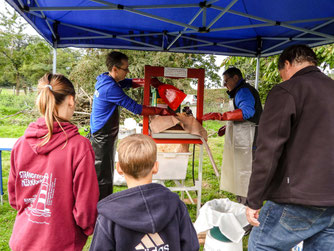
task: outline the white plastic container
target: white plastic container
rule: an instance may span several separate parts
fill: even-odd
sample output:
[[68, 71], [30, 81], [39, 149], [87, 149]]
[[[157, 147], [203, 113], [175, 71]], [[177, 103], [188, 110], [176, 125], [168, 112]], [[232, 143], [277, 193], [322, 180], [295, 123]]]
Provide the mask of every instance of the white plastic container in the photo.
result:
[[204, 251], [243, 251], [242, 240], [237, 243], [231, 242], [226, 242], [220, 241], [214, 238], [209, 234], [211, 233], [207, 233], [204, 247]]
[[176, 153], [158, 152], [157, 155], [157, 160], [159, 163], [159, 170], [157, 174], [152, 176], [155, 181], [156, 180], [185, 180], [188, 164], [188, 160], [191, 153]]
[[136, 133], [136, 129], [135, 128], [133, 129], [125, 129], [125, 128], [121, 126], [119, 129], [118, 135], [118, 139], [122, 139], [128, 136]]

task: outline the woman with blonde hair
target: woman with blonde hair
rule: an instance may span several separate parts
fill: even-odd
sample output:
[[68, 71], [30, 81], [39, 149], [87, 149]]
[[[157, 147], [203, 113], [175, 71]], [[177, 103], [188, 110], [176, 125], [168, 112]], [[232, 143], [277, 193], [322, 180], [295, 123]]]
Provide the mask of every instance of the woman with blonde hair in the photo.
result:
[[8, 184], [9, 202], [12, 207], [17, 210], [17, 214], [11, 238], [9, 244], [12, 250], [82, 250], [88, 236], [93, 232], [97, 214], [96, 209], [99, 195], [97, 179], [94, 164], [94, 154], [89, 140], [80, 135], [76, 126], [69, 122], [74, 113], [75, 105], [75, 90], [73, 84], [64, 76], [60, 74], [45, 74], [38, 82], [38, 95], [36, 104], [42, 116], [35, 122], [30, 124], [24, 134], [16, 143], [11, 154], [11, 166]]

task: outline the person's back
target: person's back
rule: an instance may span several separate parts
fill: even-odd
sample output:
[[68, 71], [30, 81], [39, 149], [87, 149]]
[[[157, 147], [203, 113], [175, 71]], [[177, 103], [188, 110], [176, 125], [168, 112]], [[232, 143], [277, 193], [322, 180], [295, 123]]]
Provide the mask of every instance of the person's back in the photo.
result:
[[[290, 113], [290, 117], [291, 123], [282, 123], [283, 121], [274, 122], [283, 124], [281, 129], [292, 135], [287, 142], [284, 151], [284, 158], [280, 159], [279, 164], [280, 168], [277, 169], [276, 177], [269, 188], [268, 192], [273, 200], [278, 202], [295, 203], [306, 205], [311, 205], [332, 206], [334, 201], [334, 196], [332, 192], [334, 188], [332, 170], [334, 170], [334, 155], [331, 153], [334, 148], [334, 131], [333, 122], [330, 118], [334, 118], [334, 81], [321, 72], [316, 66], [309, 66], [299, 71], [290, 79], [275, 87], [277, 95], [289, 96], [289, 101], [286, 105], [277, 101], [278, 106], [285, 105], [285, 113]], [[288, 173], [289, 183], [283, 182], [281, 177], [287, 178], [286, 173]], [[290, 194], [289, 199], [285, 194]]]
[[278, 69], [284, 82], [274, 87], [268, 95], [265, 107], [259, 123], [258, 147], [255, 155], [247, 200], [248, 204], [246, 211], [247, 219], [254, 226], [247, 245], [249, 250], [289, 250], [303, 240], [303, 250], [334, 250], [334, 210], [333, 181], [334, 177], [333, 168], [334, 159], [332, 151], [334, 144], [333, 107], [334, 81], [320, 72], [317, 66], [317, 56], [308, 46], [298, 44], [286, 48], [280, 56], [278, 62]]
[[[11, 168], [8, 185], [9, 201], [12, 207], [18, 211], [12, 233], [10, 244], [11, 250], [82, 250], [88, 235], [92, 234], [97, 214], [96, 209], [98, 198], [98, 187], [94, 164], [94, 154], [89, 140], [79, 135], [77, 127], [68, 121], [74, 112], [74, 87], [63, 75], [44, 75], [39, 84], [39, 93], [37, 104], [43, 116], [35, 122], [30, 124], [25, 133], [14, 146], [11, 156]], [[53, 96], [56, 102], [51, 102]]]
[[176, 250], [174, 251], [182, 250], [186, 251], [199, 250], [199, 246], [197, 236], [185, 205], [178, 197], [178, 195], [172, 192], [167, 188], [159, 184], [152, 183], [152, 175], [158, 171], [158, 165], [156, 161], [156, 146], [154, 142], [150, 137], [143, 135], [131, 135], [121, 141], [118, 149], [119, 161], [117, 164], [117, 171], [124, 175], [128, 185], [129, 189], [110, 195], [99, 202], [98, 207], [98, 217], [90, 250]]

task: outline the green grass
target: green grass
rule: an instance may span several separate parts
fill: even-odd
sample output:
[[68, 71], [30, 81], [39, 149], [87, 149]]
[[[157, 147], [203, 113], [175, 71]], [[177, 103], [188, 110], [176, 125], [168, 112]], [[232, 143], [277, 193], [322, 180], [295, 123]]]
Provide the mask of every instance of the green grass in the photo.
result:
[[[2, 118], [22, 110], [29, 106], [34, 106], [34, 95], [26, 95], [17, 96], [7, 93], [2, 92], [0, 95], [0, 138], [2, 137], [17, 138], [23, 135], [25, 130], [30, 122], [35, 121], [37, 117], [36, 113], [26, 113], [3, 119]], [[4, 205], [0, 207], [0, 250], [10, 250], [8, 244], [15, 219], [16, 211], [10, 207], [8, 202], [7, 187], [8, 178], [10, 167], [10, 152], [3, 152], [2, 155], [3, 164], [4, 198]], [[234, 195], [220, 190], [219, 187], [219, 180], [215, 175], [206, 151], [204, 149], [203, 168], [202, 204], [212, 199], [227, 198], [235, 200]], [[216, 163], [219, 168], [221, 166], [224, 141], [224, 137], [218, 137], [215, 132], [225, 123], [218, 121], [207, 121], [203, 123], [203, 125], [211, 136], [208, 141], [210, 147]], [[192, 186], [192, 159], [189, 157], [189, 161], [187, 173], [186, 185]], [[193, 222], [196, 218], [196, 205], [187, 205], [188, 210]], [[199, 151], [199, 147], [196, 145], [195, 162], [195, 177], [197, 177], [197, 172]], [[247, 238], [243, 238], [244, 250], [247, 250]], [[91, 236], [88, 240], [84, 250], [88, 250], [91, 240]], [[79, 129], [80, 134], [85, 135], [88, 133], [84, 131], [84, 127]], [[115, 187], [116, 192], [126, 189], [126, 187]], [[165, 184], [173, 186], [173, 182], [170, 181]], [[190, 192], [193, 198], [196, 197], [195, 192]], [[192, 151], [192, 145], [189, 150]], [[218, 94], [219, 90], [216, 91]]]

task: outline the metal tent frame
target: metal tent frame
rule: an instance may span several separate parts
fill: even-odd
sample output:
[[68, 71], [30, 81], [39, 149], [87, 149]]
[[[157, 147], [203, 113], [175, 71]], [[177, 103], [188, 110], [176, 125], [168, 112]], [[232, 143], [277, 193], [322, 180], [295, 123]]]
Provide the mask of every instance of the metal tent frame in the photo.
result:
[[[141, 5], [137, 5], [137, 1], [128, 0], [117, 5], [116, 1], [92, 0], [76, 1], [18, 0], [5, 0], [14, 8], [55, 48], [72, 47], [110, 48], [144, 50], [211, 54], [235, 56], [265, 57], [280, 53], [286, 47], [294, 43], [307, 43], [312, 47], [334, 42], [334, 2], [325, 0], [318, 0], [316, 9], [312, 0], [297, 1], [287, 0], [281, 0], [278, 5], [275, 0], [219, 0], [203, 1], [193, 0], [183, 1], [185, 4], [176, 4], [180, 1], [161, 1], [143, 0]], [[139, 22], [128, 22], [128, 17]], [[109, 25], [104, 25], [103, 20], [112, 23]], [[294, 9], [303, 8], [299, 11]]]

